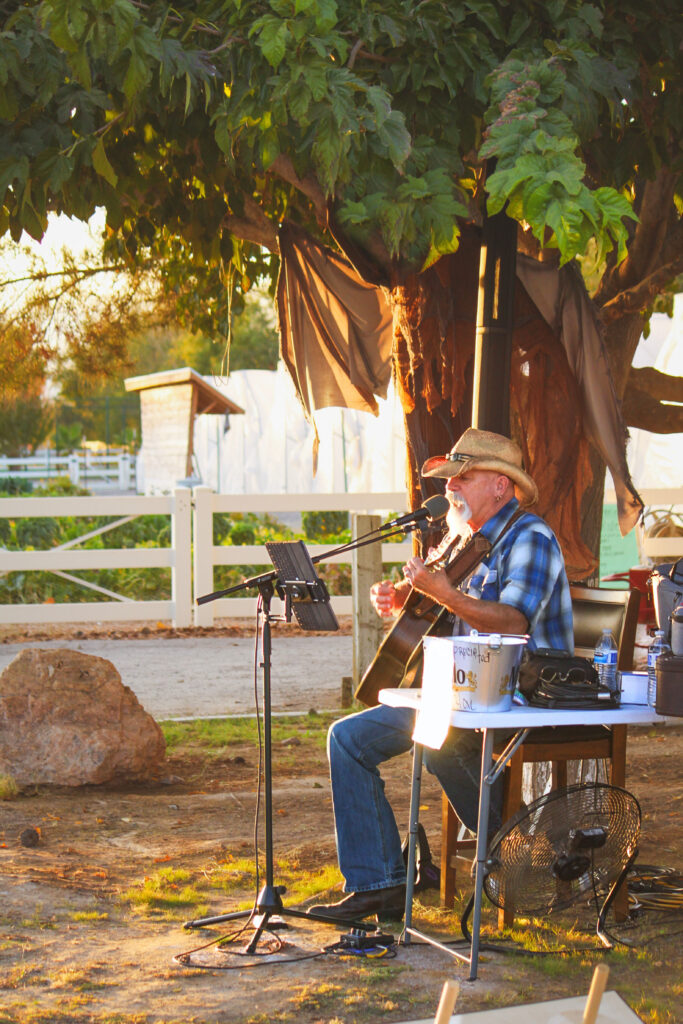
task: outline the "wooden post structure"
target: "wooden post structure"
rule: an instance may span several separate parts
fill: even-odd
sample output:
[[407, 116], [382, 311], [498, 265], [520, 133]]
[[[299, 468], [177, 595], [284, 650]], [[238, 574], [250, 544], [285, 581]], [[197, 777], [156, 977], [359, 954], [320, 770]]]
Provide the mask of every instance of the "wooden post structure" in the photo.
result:
[[[356, 549], [352, 553], [353, 660], [352, 665], [353, 685], [354, 693], [364, 672], [374, 656], [383, 636], [382, 622], [371, 605], [369, 595], [371, 585], [382, 578], [382, 564], [381, 541]], [[352, 537], [354, 540], [379, 527], [381, 520], [379, 516], [362, 514], [351, 514]]]

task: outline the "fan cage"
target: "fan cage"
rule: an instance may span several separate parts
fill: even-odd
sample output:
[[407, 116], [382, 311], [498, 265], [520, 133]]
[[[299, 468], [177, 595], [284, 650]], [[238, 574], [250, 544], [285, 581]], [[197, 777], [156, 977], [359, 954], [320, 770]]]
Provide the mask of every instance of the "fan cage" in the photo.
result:
[[639, 803], [630, 792], [615, 786], [594, 783], [555, 790], [523, 808], [503, 825], [490, 843], [484, 885], [488, 899], [497, 907], [530, 914], [548, 913], [569, 906], [583, 897], [587, 899], [605, 894], [617, 878], [636, 848], [640, 831], [641, 811]]

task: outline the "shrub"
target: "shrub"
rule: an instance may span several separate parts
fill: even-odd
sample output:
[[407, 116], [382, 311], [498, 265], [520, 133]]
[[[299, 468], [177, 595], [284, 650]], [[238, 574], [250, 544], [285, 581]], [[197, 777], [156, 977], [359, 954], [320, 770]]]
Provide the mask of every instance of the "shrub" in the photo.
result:
[[0, 483], [0, 497], [5, 497], [29, 494], [33, 491], [33, 485], [32, 481], [17, 477], [7, 477]]
[[256, 543], [256, 533], [253, 527], [247, 523], [241, 523], [237, 522], [230, 530], [229, 534], [230, 540], [233, 545], [250, 545]]
[[302, 513], [302, 527], [306, 538], [310, 540], [318, 539], [325, 540], [332, 536], [336, 537], [349, 529], [349, 513], [345, 511], [309, 511]]
[[214, 513], [213, 518], [213, 544], [218, 545], [223, 544], [230, 533], [233, 526], [233, 522], [230, 516], [224, 513]]
[[17, 546], [21, 549], [29, 548], [46, 549], [55, 545], [59, 532], [59, 528], [56, 519], [48, 517], [28, 517], [16, 520], [15, 533]]

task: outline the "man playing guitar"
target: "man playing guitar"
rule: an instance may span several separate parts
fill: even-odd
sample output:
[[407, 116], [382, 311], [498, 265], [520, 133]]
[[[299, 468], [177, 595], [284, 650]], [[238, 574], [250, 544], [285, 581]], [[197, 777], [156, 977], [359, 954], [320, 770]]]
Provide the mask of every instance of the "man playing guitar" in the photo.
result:
[[[371, 588], [371, 602], [380, 616], [389, 617], [401, 612], [408, 600], [423, 595], [448, 613], [453, 621], [450, 631], [460, 636], [473, 628], [483, 633], [529, 634], [529, 650], [544, 647], [573, 651], [573, 628], [570, 595], [562, 554], [552, 531], [540, 517], [519, 508], [537, 501], [537, 487], [523, 469], [519, 445], [501, 435], [469, 428], [448, 455], [429, 458], [422, 468], [422, 476], [446, 478], [449, 535], [439, 549], [445, 550], [453, 537], [475, 531], [486, 539], [486, 552], [479, 564], [458, 587], [449, 576], [448, 565], [436, 568], [415, 556], [406, 563], [402, 582], [381, 581]], [[329, 731], [328, 746], [338, 857], [348, 896], [335, 904], [312, 906], [311, 910], [342, 922], [372, 915], [402, 916], [405, 899], [405, 870], [398, 829], [378, 769], [379, 764], [411, 749], [414, 711], [379, 705], [335, 722]], [[482, 739], [476, 731], [451, 729], [440, 750], [425, 749], [425, 767], [437, 777], [453, 807], [468, 828], [476, 829]], [[492, 786], [490, 820], [493, 831], [501, 825], [502, 782]], [[357, 696], [369, 703], [376, 702], [376, 682], [364, 695], [362, 683]]]

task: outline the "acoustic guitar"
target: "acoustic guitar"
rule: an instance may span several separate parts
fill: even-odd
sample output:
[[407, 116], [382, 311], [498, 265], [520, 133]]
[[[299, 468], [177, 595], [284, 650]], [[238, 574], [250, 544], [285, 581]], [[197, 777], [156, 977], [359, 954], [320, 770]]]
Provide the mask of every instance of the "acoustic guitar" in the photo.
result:
[[[413, 687], [421, 685], [422, 640], [426, 635], [447, 636], [452, 634], [454, 615], [431, 598], [412, 589], [395, 623], [382, 642], [375, 656], [365, 672], [355, 693], [356, 699], [369, 706], [378, 704], [378, 691], [384, 688]], [[480, 533], [475, 533], [462, 549], [444, 569], [451, 583], [456, 587], [466, 579], [491, 549], [492, 543]], [[431, 565], [438, 564], [438, 558]]]

